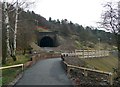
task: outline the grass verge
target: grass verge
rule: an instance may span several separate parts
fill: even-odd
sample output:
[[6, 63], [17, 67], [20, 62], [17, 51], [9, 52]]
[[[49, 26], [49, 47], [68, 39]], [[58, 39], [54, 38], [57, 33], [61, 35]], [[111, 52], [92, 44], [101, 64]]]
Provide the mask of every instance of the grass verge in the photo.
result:
[[87, 63], [87, 66], [85, 67], [92, 68], [94, 67], [96, 69], [109, 72], [114, 72], [114, 69], [117, 68], [118, 62], [118, 61], [117, 57], [115, 57], [111, 55], [111, 56], [103, 58], [95, 58], [85, 59], [81, 59]]
[[5, 85], [6, 85], [15, 79], [17, 75], [21, 72], [21, 68], [20, 67], [18, 68], [14, 68], [6, 69], [1, 72], [3, 72], [2, 79], [2, 84]]
[[[21, 71], [21, 67], [17, 67], [15, 68], [11, 68], [2, 70], [2, 83], [1, 81], [2, 85], [7, 85], [8, 84], [15, 79], [18, 74], [21, 73], [22, 69]], [[29, 61], [29, 56], [27, 55], [17, 55], [16, 58], [17, 56], [17, 61], [13, 61], [12, 58], [10, 58], [7, 60], [5, 65], [2, 66], [9, 66], [19, 64], [23, 64], [28, 61]]]
[[0, 77], [0, 87], [2, 86], [2, 77]]

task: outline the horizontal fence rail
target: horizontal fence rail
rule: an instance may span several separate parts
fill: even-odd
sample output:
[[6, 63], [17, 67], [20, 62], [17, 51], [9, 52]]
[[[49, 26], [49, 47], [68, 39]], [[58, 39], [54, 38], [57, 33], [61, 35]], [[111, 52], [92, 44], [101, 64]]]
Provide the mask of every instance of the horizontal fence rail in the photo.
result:
[[110, 51], [104, 50], [76, 50], [73, 52], [67, 52], [61, 53], [61, 55], [66, 56], [78, 56], [80, 58], [92, 58], [101, 57], [105, 57], [110, 55], [109, 52]]
[[91, 69], [82, 67], [80, 67], [72, 65], [68, 65], [68, 67], [76, 68], [79, 69], [83, 69], [84, 70], [96, 72], [104, 74], [112, 75], [112, 73], [110, 72], [106, 72], [98, 70]]
[[23, 71], [24, 67], [24, 64], [18, 64], [16, 65], [7, 66], [3, 67], [0, 67], [0, 70], [9, 68], [20, 67], [21, 66]]
[[110, 85], [113, 85], [113, 77], [112, 79], [113, 73], [109, 72], [105, 72], [100, 70], [97, 70], [88, 68], [82, 67], [71, 65], [67, 63], [64, 61], [63, 60], [64, 63], [67, 67], [67, 71], [69, 74], [70, 70], [70, 69], [74, 68], [84, 70], [85, 76], [87, 76], [87, 71], [90, 71], [98, 73], [105, 74], [109, 76], [109, 80], [108, 78]]

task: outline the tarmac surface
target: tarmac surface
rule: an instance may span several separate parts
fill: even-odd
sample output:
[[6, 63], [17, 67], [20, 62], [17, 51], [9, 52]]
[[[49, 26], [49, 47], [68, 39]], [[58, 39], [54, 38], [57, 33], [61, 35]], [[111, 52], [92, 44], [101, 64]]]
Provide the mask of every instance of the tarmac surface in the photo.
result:
[[23, 77], [17, 82], [15, 86], [18, 85], [54, 85], [59, 86], [59, 85], [67, 87], [73, 87], [72, 85], [72, 81], [68, 79], [66, 71], [64, 69], [62, 63], [63, 65], [61, 58], [55, 58], [53, 59], [49, 59], [38, 61], [36, 64], [24, 71]]

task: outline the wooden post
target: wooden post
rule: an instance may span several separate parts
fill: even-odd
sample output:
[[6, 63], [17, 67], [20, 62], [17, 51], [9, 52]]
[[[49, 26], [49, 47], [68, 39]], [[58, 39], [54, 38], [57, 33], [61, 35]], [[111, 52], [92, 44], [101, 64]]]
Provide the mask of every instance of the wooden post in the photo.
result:
[[67, 70], [67, 76], [70, 77], [70, 69], [72, 68], [68, 67]]
[[22, 65], [22, 72], [24, 69], [24, 65]]
[[95, 49], [95, 57], [96, 59], [96, 54], [97, 54]]
[[93, 50], [93, 55], [92, 53], [94, 59], [95, 55], [95, 50]]
[[84, 49], [83, 51], [83, 59], [84, 57]]
[[88, 53], [88, 59], [89, 57], [89, 49], [87, 53]]
[[87, 75], [87, 70], [84, 69], [84, 76], [87, 77], [88, 73]]
[[103, 55], [104, 53], [104, 58], [105, 56], [105, 49]]
[[113, 85], [113, 81], [112, 74], [111, 72], [109, 75], [109, 81], [110, 85]]

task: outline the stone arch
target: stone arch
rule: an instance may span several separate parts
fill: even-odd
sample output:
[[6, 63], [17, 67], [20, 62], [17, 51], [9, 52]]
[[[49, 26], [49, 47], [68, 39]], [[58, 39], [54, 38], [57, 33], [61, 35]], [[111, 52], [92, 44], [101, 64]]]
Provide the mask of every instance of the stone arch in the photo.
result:
[[39, 42], [39, 46], [42, 47], [54, 47], [55, 43], [55, 42], [52, 38], [48, 36], [44, 36]]

